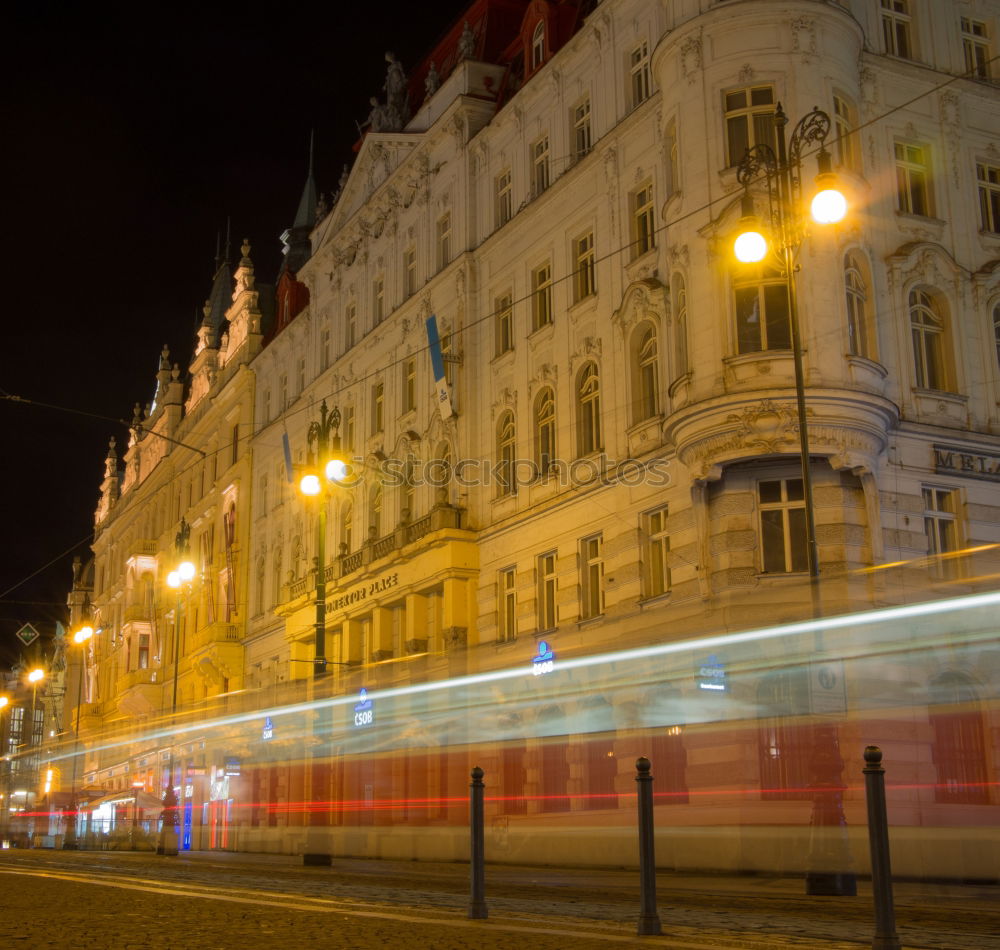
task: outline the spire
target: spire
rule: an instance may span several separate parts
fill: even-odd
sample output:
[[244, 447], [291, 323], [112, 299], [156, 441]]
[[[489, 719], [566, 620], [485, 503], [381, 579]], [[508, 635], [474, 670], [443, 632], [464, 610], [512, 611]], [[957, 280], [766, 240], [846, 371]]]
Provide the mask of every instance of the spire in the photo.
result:
[[213, 284], [203, 311], [204, 316], [198, 334], [198, 345], [217, 349], [226, 317], [226, 313], [232, 300], [233, 278], [230, 262], [230, 221], [227, 216], [225, 251], [220, 250], [220, 235], [217, 231], [217, 241]]
[[281, 239], [284, 245], [285, 262], [283, 266], [294, 273], [311, 257], [312, 251], [310, 234], [316, 222], [316, 209], [318, 202], [318, 194], [313, 171], [314, 132], [310, 132], [310, 139], [308, 173], [295, 217], [293, 226], [282, 234]]
[[311, 230], [315, 221], [315, 209], [318, 202], [318, 194], [313, 172], [314, 158], [314, 129], [310, 133], [308, 173], [294, 222], [293, 228], [307, 228]]

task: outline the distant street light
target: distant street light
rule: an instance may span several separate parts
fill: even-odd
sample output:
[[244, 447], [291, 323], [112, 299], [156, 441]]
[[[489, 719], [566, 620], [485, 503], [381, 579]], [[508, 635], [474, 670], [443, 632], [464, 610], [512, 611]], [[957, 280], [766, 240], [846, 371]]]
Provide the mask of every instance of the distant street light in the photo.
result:
[[77, 825], [78, 821], [77, 778], [83, 679], [85, 675], [85, 651], [83, 647], [94, 636], [94, 628], [89, 625], [84, 625], [73, 634], [73, 642], [80, 647], [80, 653], [74, 736], [74, 749], [72, 759], [71, 804], [63, 844], [65, 850], [78, 850]]

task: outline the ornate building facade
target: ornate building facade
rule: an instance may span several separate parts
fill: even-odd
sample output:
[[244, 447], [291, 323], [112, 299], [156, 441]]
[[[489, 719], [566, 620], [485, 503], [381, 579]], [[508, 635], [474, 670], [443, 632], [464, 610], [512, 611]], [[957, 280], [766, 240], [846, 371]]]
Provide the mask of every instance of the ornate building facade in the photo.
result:
[[[124, 453], [124, 476], [111, 454], [98, 515], [94, 604], [111, 633], [94, 646], [102, 719], [162, 710], [172, 625], [181, 613], [180, 706], [245, 687], [254, 697], [323, 699], [501, 670], [550, 652], [566, 659], [923, 598], [934, 585], [953, 593], [976, 591], [995, 569], [1000, 532], [1000, 179], [996, 2], [706, 0], [570, 2], [478, 0], [406, 81], [395, 58], [348, 177], [313, 225], [307, 201], [289, 237], [288, 268], [279, 285], [276, 331], [263, 349], [247, 250], [236, 271], [226, 343], [208, 315], [186, 395], [165, 358], [153, 407]], [[996, 825], [998, 653], [987, 649], [926, 656], [882, 697], [925, 710], [870, 737], [857, 721], [824, 727], [775, 643], [746, 657], [738, 709], [758, 709], [754, 735], [684, 736], [684, 716], [665, 721], [650, 690], [613, 704], [595, 695], [565, 708], [554, 701], [532, 710], [521, 742], [479, 751], [488, 775], [502, 776], [496, 817], [523, 845], [560, 795], [579, 823], [616, 824], [584, 798], [633, 788], [630, 763], [648, 738], [670, 764], [674, 792], [757, 793], [758, 805], [741, 815], [692, 801], [670, 821], [708, 830], [699, 845], [710, 864], [752, 867], [759, 836], [732, 850], [733, 825], [809, 824], [809, 765], [786, 765], [821, 740], [832, 754], [822, 782], [840, 785], [839, 755], [875, 737], [905, 763], [905, 776], [929, 789], [908, 800], [910, 824]], [[795, 329], [788, 278], [775, 267], [736, 265], [729, 248], [747, 208], [737, 169], [748, 147], [776, 144], [778, 104], [793, 121], [818, 105], [832, 122], [826, 146], [852, 201], [847, 222], [800, 236], [794, 273]], [[246, 769], [230, 787], [246, 803], [460, 795], [466, 776], [433, 769], [416, 778], [399, 761], [378, 778], [341, 768]], [[294, 489], [323, 403], [340, 413], [336, 432], [352, 475], [308, 505]], [[184, 518], [202, 578], [175, 607], [155, 607], [170, 540]], [[259, 821], [255, 810], [240, 828], [240, 847], [304, 849], [307, 828], [300, 815]], [[324, 524], [326, 600], [322, 629], [327, 676], [315, 679], [317, 525]], [[799, 328], [812, 484], [803, 485], [793, 331]], [[571, 737], [588, 716], [605, 723], [604, 746], [567, 742], [554, 757], [547, 737]], [[697, 697], [704, 659], [667, 689], [677, 710]], [[367, 832], [349, 839], [344, 818], [331, 848], [390, 854]], [[927, 709], [951, 694], [963, 701], [963, 726], [936, 721]], [[814, 508], [819, 582], [808, 582], [806, 501]], [[407, 741], [422, 750], [445, 749], [446, 740], [415, 720]], [[759, 215], [768, 211], [768, 190], [756, 179], [747, 194]], [[981, 873], [984, 859], [977, 851], [945, 873]], [[916, 835], [908, 867], [923, 874], [925, 857]], [[858, 825], [864, 801], [848, 795], [848, 824]], [[865, 686], [852, 684], [848, 705], [866, 707]], [[803, 157], [803, 188], [814, 177], [812, 153]], [[977, 788], [942, 799], [935, 786]], [[947, 758], [945, 737], [968, 746]], [[243, 760], [262, 754], [244, 737]]]

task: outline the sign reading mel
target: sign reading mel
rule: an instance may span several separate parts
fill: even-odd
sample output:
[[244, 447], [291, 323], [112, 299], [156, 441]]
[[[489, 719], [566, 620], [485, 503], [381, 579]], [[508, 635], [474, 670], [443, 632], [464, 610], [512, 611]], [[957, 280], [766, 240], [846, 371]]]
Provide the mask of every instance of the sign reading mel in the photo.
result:
[[935, 472], [942, 474], [954, 474], [994, 481], [1000, 481], [1000, 454], [992, 453], [971, 452], [966, 449], [953, 446], [932, 444]]

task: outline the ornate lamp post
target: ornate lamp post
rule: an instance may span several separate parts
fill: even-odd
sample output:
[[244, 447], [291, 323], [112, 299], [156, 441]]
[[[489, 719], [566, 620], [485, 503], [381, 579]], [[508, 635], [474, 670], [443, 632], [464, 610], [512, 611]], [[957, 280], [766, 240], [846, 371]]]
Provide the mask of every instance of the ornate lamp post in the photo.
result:
[[[190, 527], [182, 518], [175, 542], [175, 550], [177, 558], [177, 567], [166, 576], [167, 586], [177, 591], [173, 645], [173, 673], [171, 710], [172, 718], [176, 716], [180, 657], [180, 633], [182, 602], [181, 587], [191, 582], [197, 571], [189, 556], [189, 543]], [[160, 838], [156, 853], [166, 856], [176, 856], [178, 852], [178, 828], [179, 822], [178, 801], [174, 788], [174, 748], [171, 744], [168, 768], [168, 781], [164, 793]], [[183, 775], [181, 785], [183, 795]]]
[[[813, 618], [823, 615], [819, 583], [820, 570], [816, 538], [801, 333], [798, 312], [795, 276], [798, 252], [807, 230], [807, 217], [804, 206], [802, 157], [807, 147], [818, 145], [818, 172], [809, 211], [813, 222], [830, 225], [845, 218], [848, 201], [837, 188], [825, 142], [832, 125], [828, 114], [815, 108], [797, 123], [786, 142], [787, 118], [779, 102], [774, 116], [775, 148], [765, 142], [748, 149], [737, 169], [737, 179], [744, 187], [742, 228], [734, 243], [734, 254], [742, 263], [759, 263], [771, 255], [786, 283], [799, 434], [801, 475], [803, 489], [807, 562]], [[834, 724], [816, 723], [814, 729], [810, 766], [813, 801], [811, 819], [812, 841], [806, 878], [806, 893], [818, 895], [852, 895], [856, 893], [855, 875], [848, 870], [850, 862], [844, 835], [845, 820], [842, 802], [842, 762]], [[750, 187], [762, 179], [766, 186], [770, 219], [766, 228], [757, 227]], [[823, 651], [821, 634], [816, 633], [816, 653]]]
[[[338, 433], [341, 415], [336, 406], [330, 411], [324, 398], [321, 405], [320, 418], [311, 422], [307, 432], [307, 467], [299, 486], [303, 495], [316, 498], [318, 503], [315, 569], [316, 573], [314, 654], [313, 667], [314, 681], [325, 675], [328, 662], [325, 653], [326, 599], [326, 543], [328, 486], [343, 482], [347, 472], [345, 462], [340, 456], [341, 447]], [[322, 833], [322, 815], [316, 810], [315, 805], [309, 814], [310, 827], [303, 856], [303, 865], [328, 866], [332, 859]], [[307, 766], [311, 780], [308, 784], [314, 800], [319, 783], [318, 769]]]
[[80, 656], [76, 705], [76, 718], [74, 732], [74, 748], [72, 761], [71, 802], [71, 807], [64, 838], [63, 849], [70, 850], [75, 850], [79, 848], [77, 833], [78, 811], [77, 792], [76, 785], [77, 781], [82, 693], [82, 686], [85, 673], [85, 645], [94, 635], [93, 626], [85, 625], [74, 633], [72, 641], [81, 648], [78, 652]]

